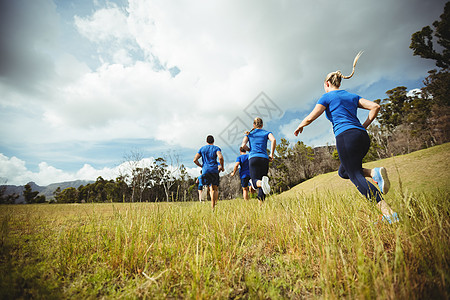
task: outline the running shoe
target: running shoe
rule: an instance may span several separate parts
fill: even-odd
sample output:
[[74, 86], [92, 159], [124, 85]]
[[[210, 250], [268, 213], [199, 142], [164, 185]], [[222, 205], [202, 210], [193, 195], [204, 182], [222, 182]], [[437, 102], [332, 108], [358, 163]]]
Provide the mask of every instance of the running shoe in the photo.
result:
[[388, 178], [386, 169], [383, 167], [379, 167], [381, 168], [374, 168], [373, 171], [374, 174], [373, 174], [372, 178], [378, 185], [382, 193], [386, 195], [389, 190], [390, 186], [390, 182]]
[[253, 189], [255, 190], [255, 187], [254, 187], [251, 179], [249, 179], [249, 186]]
[[269, 178], [267, 176], [263, 176], [262, 179], [261, 187], [262, 187], [264, 194], [268, 195], [270, 193], [271, 189], [268, 180], [269, 182]]
[[394, 212], [392, 215], [385, 215], [381, 214], [379, 218], [379, 221], [373, 223], [376, 225], [382, 222], [382, 223], [386, 222], [390, 224], [396, 223], [400, 221], [397, 213]]
[[391, 215], [383, 215], [381, 219], [381, 221], [384, 221], [390, 223], [388, 224], [392, 224], [398, 222], [399, 222], [398, 214], [395, 212]]

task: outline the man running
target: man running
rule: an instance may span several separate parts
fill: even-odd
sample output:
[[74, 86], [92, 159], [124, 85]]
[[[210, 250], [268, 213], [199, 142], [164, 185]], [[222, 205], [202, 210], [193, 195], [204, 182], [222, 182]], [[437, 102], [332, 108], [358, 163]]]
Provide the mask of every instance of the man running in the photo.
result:
[[[213, 210], [218, 200], [219, 174], [220, 171], [224, 171], [224, 159], [220, 148], [214, 145], [214, 138], [212, 135], [208, 135], [206, 140], [207, 144], [199, 149], [193, 160], [196, 165], [202, 168], [202, 178], [204, 186], [208, 186], [210, 190], [211, 202]], [[219, 158], [220, 165], [218, 165], [217, 158]], [[200, 157], [202, 160], [202, 165], [199, 161]]]
[[239, 168], [239, 173], [241, 182], [241, 186], [243, 190], [243, 198], [246, 200], [250, 199], [249, 198], [249, 185], [250, 177], [249, 160], [249, 156], [246, 152], [246, 150], [242, 147], [240, 147], [240, 156], [237, 157], [233, 172], [231, 174], [233, 177], [238, 170]]

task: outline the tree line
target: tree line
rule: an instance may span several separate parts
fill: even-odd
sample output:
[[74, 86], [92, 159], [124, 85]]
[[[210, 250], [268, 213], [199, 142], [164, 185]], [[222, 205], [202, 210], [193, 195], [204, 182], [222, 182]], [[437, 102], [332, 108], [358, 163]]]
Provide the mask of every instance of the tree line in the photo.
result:
[[141, 154], [137, 152], [133, 152], [134, 159], [127, 162], [130, 167], [129, 172], [119, 176], [114, 180], [106, 180], [99, 176], [94, 183], [79, 186], [77, 189], [72, 187], [62, 190], [58, 187], [54, 193], [54, 202], [61, 203], [81, 203], [104, 202], [160, 202], [191, 201], [197, 198], [196, 189], [194, 192], [195, 180], [188, 175], [183, 163], [176, 167], [168, 164], [166, 158], [159, 157], [151, 163], [146, 166], [138, 166]]
[[[408, 93], [407, 88], [403, 86], [396, 87], [386, 92], [387, 98], [374, 100], [382, 106], [376, 121], [367, 129], [372, 141], [370, 150], [365, 158], [366, 162], [411, 152], [450, 141], [449, 119], [450, 113], [450, 2], [447, 2], [440, 20], [433, 22], [432, 26], [427, 26], [412, 35], [410, 47], [413, 51], [413, 55], [435, 61], [436, 69], [430, 70], [423, 83], [425, 87], [412, 94]], [[188, 175], [184, 166], [180, 164], [178, 156], [171, 153], [165, 157], [158, 158], [151, 164], [142, 167], [139, 163], [143, 157], [139, 152], [132, 152], [126, 159], [129, 171], [113, 180], [105, 180], [100, 176], [95, 182], [78, 188], [57, 189], [54, 193], [54, 201], [59, 203], [80, 202], [144, 202], [167, 201], [190, 201], [198, 199], [195, 180]], [[339, 160], [335, 146], [311, 148], [300, 141], [292, 145], [287, 140], [282, 138], [277, 146], [275, 159], [270, 163], [269, 174], [274, 192], [281, 192], [289, 189], [298, 184], [319, 174], [338, 170]], [[238, 176], [232, 177], [229, 174], [221, 177], [219, 192], [220, 199], [231, 199], [241, 196], [240, 182]], [[27, 203], [46, 202], [43, 198], [25, 186], [24, 195]], [[0, 188], [0, 203], [13, 203], [16, 196], [6, 195]], [[436, 45], [440, 50], [436, 50]]]

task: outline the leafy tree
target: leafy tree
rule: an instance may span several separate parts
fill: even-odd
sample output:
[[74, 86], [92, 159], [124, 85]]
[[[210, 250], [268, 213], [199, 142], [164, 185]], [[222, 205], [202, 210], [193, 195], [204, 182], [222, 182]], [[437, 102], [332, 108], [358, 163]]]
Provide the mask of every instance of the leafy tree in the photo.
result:
[[[412, 35], [410, 47], [414, 54], [426, 59], [432, 59], [440, 70], [433, 70], [429, 71], [429, 75], [424, 81], [425, 87], [423, 88], [421, 97], [429, 102], [431, 108], [428, 113], [427, 125], [434, 144], [444, 143], [450, 140], [450, 130], [448, 129], [450, 121], [450, 62], [450, 2], [446, 2], [443, 13], [440, 17], [440, 20], [436, 20], [433, 24], [434, 30], [428, 25]], [[436, 42], [441, 51], [437, 51], [434, 46], [433, 36], [436, 38]]]
[[59, 188], [59, 186], [57, 190], [55, 190], [55, 199], [57, 203], [74, 203], [79, 202], [78, 199], [79, 199], [78, 195], [78, 191], [74, 187], [70, 187], [63, 190], [64, 191], [57, 192], [57, 191]]
[[284, 138], [281, 138], [279, 143], [276, 146], [276, 150], [275, 155], [278, 157], [284, 158], [289, 157], [292, 153], [291, 154], [290, 144], [288, 140]]
[[274, 159], [270, 164], [272, 178], [276, 184], [273, 187], [274, 191], [279, 191], [286, 190], [290, 187], [292, 179], [290, 173], [290, 169], [288, 165], [292, 154], [290, 144], [287, 139], [281, 138], [279, 144], [276, 145], [275, 155]]
[[[417, 32], [412, 35], [410, 47], [414, 51], [413, 54], [423, 58], [435, 60], [437, 67], [447, 70], [450, 68], [450, 2], [446, 2], [444, 9], [444, 13], [440, 16], [440, 20], [433, 22], [434, 31], [430, 26], [423, 27], [422, 30]], [[437, 38], [436, 41], [442, 49], [441, 53], [435, 50], [433, 40], [433, 35]]]
[[31, 185], [30, 184], [26, 184], [24, 187], [24, 189], [23, 193], [26, 203], [30, 204], [35, 203], [44, 203], [46, 199], [44, 195], [37, 195], [40, 193], [37, 191], [32, 191]]
[[313, 164], [315, 158], [313, 157], [315, 156], [313, 148], [309, 146], [306, 146], [303, 142], [299, 141], [298, 141], [294, 146], [292, 151], [295, 159], [295, 162], [299, 170], [299, 171], [303, 171], [303, 180], [309, 179], [313, 177], [314, 175], [312, 164]]
[[137, 195], [139, 202], [143, 202], [144, 194], [145, 190], [150, 187], [154, 184], [153, 175], [153, 165], [152, 167], [139, 168], [139, 167], [135, 168], [132, 172], [131, 178], [132, 194], [132, 203], [136, 200]]
[[386, 92], [389, 97], [380, 102], [381, 108], [379, 113], [377, 119], [380, 124], [386, 128], [391, 131], [404, 122], [405, 113], [407, 108], [409, 104], [409, 98], [407, 95], [407, 87], [401, 86], [390, 90]]
[[120, 194], [120, 199], [121, 197], [122, 202], [126, 202], [129, 192], [129, 188], [127, 184], [126, 183], [126, 176], [120, 175], [122, 176], [117, 177], [115, 181], [118, 189], [118, 193]]
[[0, 204], [14, 204], [16, 199], [20, 198], [19, 197], [19, 195], [14, 193], [12, 194], [6, 195], [6, 186], [1, 186], [0, 189]]

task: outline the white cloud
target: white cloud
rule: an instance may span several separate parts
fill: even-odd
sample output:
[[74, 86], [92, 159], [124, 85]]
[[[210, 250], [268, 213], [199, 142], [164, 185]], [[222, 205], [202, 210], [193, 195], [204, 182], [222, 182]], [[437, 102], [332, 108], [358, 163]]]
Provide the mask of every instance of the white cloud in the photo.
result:
[[[387, 11], [385, 3], [373, 2], [358, 6], [351, 3], [341, 3], [332, 9], [313, 4], [285, 2], [284, 6], [274, 3], [262, 4], [255, 2], [239, 5], [227, 1], [211, 3], [206, 1], [201, 3], [133, 0], [126, 9], [113, 6], [97, 10], [91, 16], [75, 19], [78, 29], [91, 40], [99, 44], [119, 45], [110, 61], [105, 61], [102, 67], [83, 76], [69, 85], [59, 90], [64, 100], [46, 109], [46, 119], [55, 125], [66, 127], [66, 132], [74, 131], [70, 137], [81, 136], [94, 139], [130, 137], [154, 138], [174, 144], [190, 147], [199, 145], [207, 132], [220, 132], [262, 89], [278, 100], [283, 109], [297, 108], [322, 94], [321, 83], [325, 74], [331, 70], [342, 69], [349, 72], [354, 54], [361, 49], [367, 50], [358, 65], [357, 80], [345, 82], [345, 87], [372, 83], [384, 76], [417, 78], [420, 65], [415, 58], [403, 54], [409, 45], [410, 35], [415, 29], [413, 21], [406, 17], [409, 8], [390, 3]], [[133, 63], [127, 46], [131, 41], [146, 55]], [[329, 32], [329, 15], [339, 20], [339, 31]], [[175, 65], [182, 71], [174, 79], [167, 70]], [[365, 15], [364, 19], [358, 18], [343, 18], [351, 11], [354, 16]], [[385, 22], [379, 23], [378, 15], [383, 15]], [[403, 21], [402, 26], [397, 25], [399, 18]], [[107, 48], [103, 45], [99, 51]]]
[[78, 179], [83, 180], [95, 180], [99, 175], [107, 179], [114, 179], [119, 175], [118, 168], [105, 168], [98, 170], [87, 164], [84, 165], [79, 171], [71, 173], [54, 167], [45, 162], [39, 163], [39, 170], [35, 172], [30, 171], [26, 166], [26, 162], [16, 157], [7, 158], [8, 157], [0, 153], [0, 178], [7, 180], [6, 184], [13, 185], [23, 185], [31, 181], [43, 186], [53, 183], [76, 180]]
[[416, 96], [421, 97], [421, 90], [419, 89], [411, 89], [413, 90], [409, 90], [407, 93], [408, 98], [409, 97], [413, 97]]
[[312, 123], [304, 128], [302, 133], [295, 137], [293, 133], [296, 129], [302, 120], [300, 119], [295, 119], [288, 123], [284, 125], [280, 126], [280, 131], [283, 136], [292, 144], [294, 144], [298, 141], [303, 141], [306, 145], [314, 147], [335, 144], [335, 138], [332, 129], [332, 125], [326, 118], [324, 114], [321, 116]]
[[[0, 184], [4, 184], [6, 179], [6, 184], [11, 185], [23, 185], [31, 181], [39, 185], [43, 186], [54, 183], [78, 180], [89, 180], [94, 181], [100, 176], [107, 180], [115, 179], [121, 175], [130, 174], [132, 169], [137, 167], [142, 168], [150, 167], [156, 162], [153, 157], [147, 158], [143, 158], [138, 161], [133, 161], [132, 157], [129, 161], [124, 162], [117, 166], [111, 168], [107, 167], [97, 169], [88, 164], [84, 164], [80, 169], [74, 172], [68, 172], [54, 167], [45, 162], [38, 163], [39, 170], [35, 172], [29, 170], [24, 161], [16, 157], [9, 158], [0, 152]], [[199, 176], [199, 168], [186, 168], [187, 173], [194, 178]], [[175, 166], [168, 165], [168, 169], [173, 172], [173, 176], [179, 176], [180, 172]]]
[[106, 41], [113, 41], [117, 40], [120, 42], [128, 39], [130, 35], [127, 24], [127, 18], [124, 12], [114, 4], [109, 4], [112, 6], [107, 8], [102, 8], [94, 12], [92, 16], [86, 18], [82, 18], [78, 16], [74, 17], [75, 24], [79, 31], [90, 40], [94, 42], [99, 43]]
[[[47, 1], [33, 1], [33, 6], [17, 0], [19, 10], [26, 18], [9, 22], [6, 13], [0, 15], [9, 32], [0, 39], [12, 49], [0, 48], [1, 54], [14, 53], [7, 72], [0, 74], [0, 134], [5, 145], [19, 145], [23, 148], [40, 143], [64, 143], [68, 141], [88, 141], [105, 142], [115, 139], [156, 139], [178, 147], [197, 148], [202, 145], [207, 134], [219, 134], [263, 90], [284, 110], [301, 110], [311, 105], [323, 93], [322, 82], [328, 72], [339, 69], [349, 74], [354, 55], [360, 50], [366, 50], [358, 63], [355, 78], [343, 82], [343, 88], [368, 87], [381, 80], [418, 80], [432, 67], [432, 62], [413, 56], [409, 47], [411, 34], [432, 23], [442, 12], [443, 2], [411, 0], [387, 1], [340, 1], [331, 6], [322, 1], [267, 1], [263, 3], [259, 1], [157, 1], [131, 0], [123, 7], [108, 2], [87, 16], [73, 12], [74, 18], [61, 20], [72, 24], [90, 46], [65, 48], [58, 42], [71, 37], [64, 32], [59, 32], [60, 17], [54, 4]], [[308, 145], [319, 145], [332, 139], [331, 126], [323, 116], [301, 134]], [[64, 177], [65, 171], [43, 166], [39, 173]], [[283, 133], [291, 140], [294, 123], [282, 126]], [[99, 68], [89, 69], [87, 60], [99, 61]], [[169, 70], [172, 66], [179, 68], [180, 73], [173, 77]], [[5, 40], [7, 36], [20, 37], [12, 41]], [[95, 173], [87, 167], [83, 172]], [[81, 48], [92, 52], [79, 53]]]

